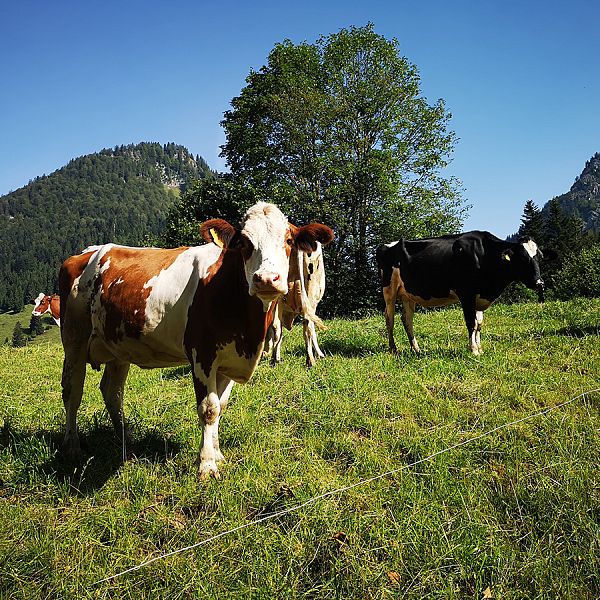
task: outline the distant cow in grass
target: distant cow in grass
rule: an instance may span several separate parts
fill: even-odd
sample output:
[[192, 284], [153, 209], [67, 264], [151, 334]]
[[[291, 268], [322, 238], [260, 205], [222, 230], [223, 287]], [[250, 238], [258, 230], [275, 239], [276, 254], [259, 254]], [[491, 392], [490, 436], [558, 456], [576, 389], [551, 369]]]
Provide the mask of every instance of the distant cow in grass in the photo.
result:
[[503, 241], [486, 231], [473, 231], [468, 233], [418, 240], [399, 240], [379, 247], [376, 254], [385, 304], [385, 314], [390, 350], [397, 351], [393, 335], [395, 306], [398, 297], [403, 304], [402, 321], [413, 350], [418, 353], [419, 346], [413, 332], [413, 315], [417, 304], [427, 307], [437, 307], [457, 302], [461, 303], [469, 337], [469, 346], [474, 355], [482, 353], [480, 338], [484, 312], [512, 281], [520, 281], [531, 289], [537, 290], [540, 302], [544, 297], [544, 284], [540, 275], [539, 260], [542, 255], [535, 242], [529, 238], [517, 243]]
[[32, 316], [41, 316], [46, 313], [50, 313], [56, 324], [60, 326], [60, 299], [58, 294], [48, 295], [40, 293], [34, 301], [34, 307], [32, 311]]
[[290, 330], [297, 315], [302, 318], [303, 330], [306, 352], [306, 363], [310, 368], [315, 364], [316, 358], [321, 358], [325, 356], [319, 346], [315, 326], [324, 329], [323, 321], [316, 315], [316, 309], [324, 294], [325, 288], [325, 273], [322, 244], [317, 241], [315, 249], [309, 252], [293, 249], [290, 258], [290, 267], [288, 279], [289, 292], [279, 301], [276, 315], [267, 335], [268, 346], [272, 347], [271, 364], [280, 363], [280, 357], [282, 337], [282, 326]]
[[331, 239], [331, 230], [323, 224], [311, 224], [301, 227], [292, 226], [275, 205], [259, 202], [248, 210], [239, 229], [219, 218], [202, 223], [201, 232], [208, 245], [173, 249], [133, 248], [108, 244], [67, 259], [62, 266], [59, 279], [62, 314], [61, 335], [65, 353], [62, 384], [66, 415], [65, 452], [76, 460], [81, 453], [75, 417], [81, 400], [87, 362], [97, 369], [106, 364], [100, 386], [104, 400], [117, 432], [121, 432], [123, 424], [123, 391], [130, 363], [149, 368], [191, 364], [198, 413], [202, 429], [202, 438], [198, 470], [200, 478], [219, 477], [217, 462], [224, 458], [219, 449], [218, 432], [219, 419], [226, 405], [234, 382], [244, 383], [250, 379], [262, 354], [266, 333], [271, 323], [279, 298], [288, 291], [289, 256], [294, 247], [311, 252], [317, 242]]

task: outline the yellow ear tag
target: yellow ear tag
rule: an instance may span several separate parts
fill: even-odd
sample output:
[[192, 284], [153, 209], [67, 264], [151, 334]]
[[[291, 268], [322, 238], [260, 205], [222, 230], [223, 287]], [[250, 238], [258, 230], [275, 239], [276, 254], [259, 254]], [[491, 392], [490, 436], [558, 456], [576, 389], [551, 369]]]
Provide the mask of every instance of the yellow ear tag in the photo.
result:
[[503, 255], [503, 259], [507, 261], [510, 261], [511, 259], [509, 254], [505, 253]]
[[211, 236], [214, 243], [221, 248], [223, 248], [223, 244], [221, 240], [218, 235], [217, 231], [213, 228], [212, 227], [209, 231]]

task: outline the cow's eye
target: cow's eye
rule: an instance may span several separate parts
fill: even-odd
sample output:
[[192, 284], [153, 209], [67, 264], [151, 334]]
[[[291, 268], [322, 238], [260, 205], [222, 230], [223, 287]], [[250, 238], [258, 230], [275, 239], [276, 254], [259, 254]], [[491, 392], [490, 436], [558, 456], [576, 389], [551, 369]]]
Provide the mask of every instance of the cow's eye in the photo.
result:
[[293, 244], [293, 240], [291, 237], [287, 239], [286, 242], [288, 246], [292, 246]]
[[243, 255], [245, 259], [248, 259], [252, 253], [254, 249], [252, 242], [246, 237], [242, 235], [240, 239], [239, 246]]

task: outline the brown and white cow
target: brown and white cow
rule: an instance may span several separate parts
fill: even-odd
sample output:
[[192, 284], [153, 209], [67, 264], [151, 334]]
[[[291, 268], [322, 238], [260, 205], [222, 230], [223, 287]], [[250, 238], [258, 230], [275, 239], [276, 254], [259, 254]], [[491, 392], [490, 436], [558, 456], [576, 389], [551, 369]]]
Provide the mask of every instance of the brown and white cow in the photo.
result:
[[37, 316], [41, 316], [46, 313], [50, 313], [56, 324], [60, 326], [60, 299], [58, 294], [48, 295], [40, 293], [34, 301], [34, 308], [32, 311], [32, 315]]
[[[316, 248], [310, 252], [293, 249], [290, 258], [290, 267], [288, 279], [288, 292], [279, 302], [276, 315], [267, 335], [267, 351], [272, 349], [271, 360], [273, 366], [281, 361], [282, 326], [290, 330], [296, 317], [300, 315], [302, 319], [306, 353], [306, 363], [309, 368], [315, 365], [316, 357], [321, 359], [325, 356], [319, 346], [315, 326], [324, 329], [323, 323], [316, 313], [316, 309], [324, 294], [325, 288], [325, 271], [324, 266], [322, 244], [318, 241]], [[325, 243], [331, 242], [332, 238]]]
[[198, 470], [200, 478], [219, 477], [217, 462], [224, 458], [219, 449], [218, 432], [219, 418], [226, 405], [234, 382], [243, 383], [250, 379], [261, 356], [267, 330], [271, 323], [278, 299], [287, 292], [289, 257], [293, 247], [311, 251], [318, 240], [331, 238], [331, 230], [321, 223], [295, 228], [274, 204], [259, 202], [247, 211], [238, 230], [222, 219], [209, 220], [200, 226], [207, 245], [173, 249], [133, 248], [108, 244], [67, 259], [60, 270], [60, 294], [63, 313], [61, 333], [65, 353], [62, 384], [66, 416], [65, 451], [72, 459], [81, 457], [76, 415], [81, 399], [87, 362], [97, 369], [106, 364], [100, 386], [104, 400], [116, 430], [120, 433], [123, 427], [123, 390], [130, 363], [144, 368], [165, 367], [190, 363], [202, 433]]

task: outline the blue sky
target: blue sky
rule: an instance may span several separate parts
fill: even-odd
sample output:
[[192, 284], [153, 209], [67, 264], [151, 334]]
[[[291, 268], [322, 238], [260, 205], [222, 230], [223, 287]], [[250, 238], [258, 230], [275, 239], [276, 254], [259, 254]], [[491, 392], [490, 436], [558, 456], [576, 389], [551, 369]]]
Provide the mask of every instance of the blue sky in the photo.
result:
[[600, 149], [600, 4], [597, 0], [472, 2], [447, 0], [367, 2], [313, 0], [236, 2], [105, 0], [97, 2], [7, 0], [0, 5], [0, 64], [3, 85], [0, 94], [0, 195], [22, 186], [37, 175], [50, 173], [75, 157], [116, 145], [143, 141], [176, 142], [205, 158], [212, 168], [222, 170], [225, 163], [217, 156], [224, 137], [219, 123], [232, 98], [238, 94], [250, 69], [260, 69], [276, 41], [314, 42], [319, 36], [372, 21], [378, 34], [399, 40], [401, 53], [420, 69], [423, 94], [432, 102], [442, 97], [453, 116], [451, 127], [460, 139], [447, 173], [462, 179], [465, 198], [472, 206], [464, 229], [487, 229], [503, 237], [517, 229], [525, 200], [532, 199], [539, 205], [568, 190], [588, 159]]

